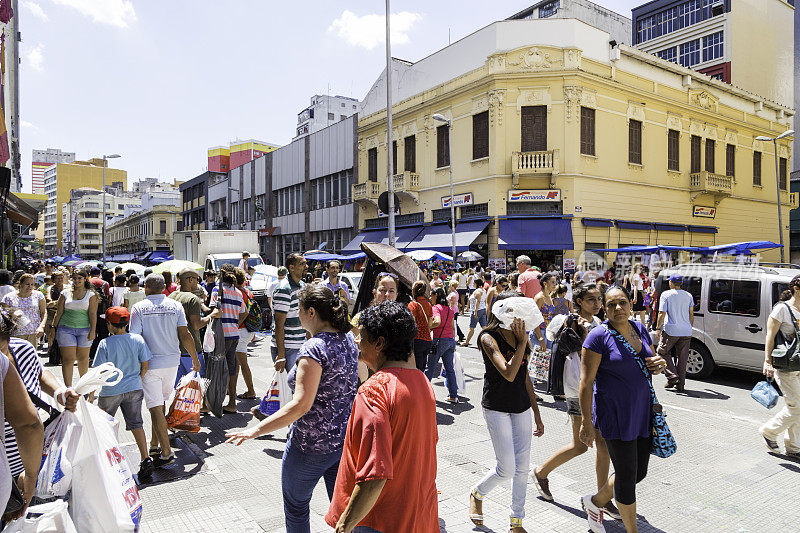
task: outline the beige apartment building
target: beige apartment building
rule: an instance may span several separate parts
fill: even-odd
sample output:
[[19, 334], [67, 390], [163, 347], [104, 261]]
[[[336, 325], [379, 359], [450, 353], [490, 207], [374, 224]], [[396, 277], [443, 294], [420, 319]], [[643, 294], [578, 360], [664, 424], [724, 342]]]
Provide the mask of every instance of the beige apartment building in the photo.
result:
[[108, 255], [137, 254], [144, 252], [171, 251], [173, 244], [173, 234], [177, 229], [177, 222], [180, 216], [180, 207], [173, 205], [157, 205], [148, 210], [141, 211], [111, 222], [107, 227], [107, 236], [106, 245]]

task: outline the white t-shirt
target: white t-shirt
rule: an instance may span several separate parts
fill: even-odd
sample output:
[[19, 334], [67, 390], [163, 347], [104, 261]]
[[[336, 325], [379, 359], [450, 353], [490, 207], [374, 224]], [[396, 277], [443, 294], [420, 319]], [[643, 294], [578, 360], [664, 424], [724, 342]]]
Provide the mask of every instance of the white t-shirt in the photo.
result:
[[634, 288], [639, 291], [642, 291], [644, 287], [644, 280], [640, 274], [632, 274], [632, 288]]
[[665, 319], [663, 325], [663, 329], [666, 334], [675, 337], [690, 337], [692, 334], [692, 327], [690, 314], [690, 310], [694, 305], [694, 301], [692, 295], [687, 291], [680, 289], [669, 289], [662, 294], [659, 300], [659, 312], [666, 312]]
[[111, 306], [122, 306], [124, 299], [124, 294], [128, 291], [128, 287], [110, 287], [111, 295]]
[[[566, 398], [578, 398], [581, 373], [581, 366], [580, 355], [577, 351], [566, 355], [563, 376], [564, 394]], [[600, 318], [594, 316], [591, 325], [586, 325], [587, 332], [601, 324]]]
[[129, 332], [141, 335], [144, 339], [153, 356], [149, 364], [151, 369], [178, 367], [181, 353], [177, 328], [181, 326], [188, 326], [183, 305], [176, 301], [161, 294], [147, 296], [144, 300], [132, 305]]
[[277, 287], [281, 280], [280, 279], [276, 279], [268, 283], [266, 290], [266, 296], [271, 299], [272, 298]]
[[791, 321], [790, 310], [796, 321], [800, 319], [800, 311], [785, 302], [778, 302], [775, 306], [768, 317], [778, 320], [781, 323], [780, 330], [784, 337], [788, 340], [794, 339], [795, 331], [794, 326]]
[[[486, 308], [486, 296], [485, 291], [481, 288], [477, 288], [470, 297], [471, 302], [470, 306], [473, 311], [481, 310]], [[477, 309], [475, 307], [476, 302], [479, 297], [480, 299]]]
[[467, 288], [467, 275], [459, 272], [454, 273], [454, 279], [458, 281], [458, 290], [462, 290]]

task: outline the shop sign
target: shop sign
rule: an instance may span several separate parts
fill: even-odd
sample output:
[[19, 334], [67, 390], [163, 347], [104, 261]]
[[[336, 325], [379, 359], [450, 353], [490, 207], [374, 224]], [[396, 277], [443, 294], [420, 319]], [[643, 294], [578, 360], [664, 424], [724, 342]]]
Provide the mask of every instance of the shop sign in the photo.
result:
[[715, 218], [716, 211], [716, 207], [698, 206], [693, 206], [693, 216], [698, 217], [711, 218]]
[[523, 190], [513, 189], [508, 191], [508, 202], [556, 202], [561, 201], [561, 191], [557, 189], [555, 190]]
[[506, 267], [506, 260], [503, 258], [488, 258], [488, 267], [493, 270], [505, 271]]
[[[465, 193], [467, 194], [454, 195], [455, 200], [454, 205], [456, 207], [460, 206], [473, 205], [473, 193]], [[450, 207], [450, 195], [441, 197], [441, 202], [442, 208]]]
[[576, 260], [573, 258], [567, 258], [563, 260], [563, 266], [564, 270], [575, 270], [576, 264]]

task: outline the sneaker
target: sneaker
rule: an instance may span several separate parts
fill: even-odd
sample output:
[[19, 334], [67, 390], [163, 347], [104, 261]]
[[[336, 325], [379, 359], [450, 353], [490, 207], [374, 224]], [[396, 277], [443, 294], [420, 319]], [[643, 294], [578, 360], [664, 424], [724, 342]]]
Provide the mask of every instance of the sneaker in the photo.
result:
[[175, 462], [176, 458], [174, 452], [170, 456], [165, 458], [160, 456], [156, 457], [153, 461], [153, 468], [160, 468], [171, 464]]
[[664, 387], [665, 389], [669, 389], [677, 386], [679, 381], [678, 379], [672, 379], [668, 380]]
[[762, 436], [770, 452], [778, 452], [779, 450], [779, 446], [777, 442], [769, 439], [765, 436], [762, 433]]
[[138, 475], [139, 478], [148, 478], [152, 475], [154, 468], [153, 460], [149, 457], [141, 461], [139, 470]]
[[459, 398], [457, 397], [448, 397], [446, 401], [451, 404], [458, 404], [459, 402]]
[[549, 489], [549, 480], [546, 478], [540, 478], [536, 473], [536, 468], [534, 468], [532, 475], [535, 485], [540, 495], [545, 501], [551, 502], [555, 501]]
[[621, 514], [612, 501], [608, 501], [610, 502], [603, 508], [604, 513], [610, 517], [618, 520], [622, 520]]
[[605, 529], [602, 522], [604, 511], [592, 502], [592, 495], [585, 495], [581, 499], [582, 508], [587, 512], [587, 518], [590, 530], [594, 533], [605, 533]]
[[785, 455], [789, 458], [791, 459], [800, 461], [800, 451], [787, 451]]

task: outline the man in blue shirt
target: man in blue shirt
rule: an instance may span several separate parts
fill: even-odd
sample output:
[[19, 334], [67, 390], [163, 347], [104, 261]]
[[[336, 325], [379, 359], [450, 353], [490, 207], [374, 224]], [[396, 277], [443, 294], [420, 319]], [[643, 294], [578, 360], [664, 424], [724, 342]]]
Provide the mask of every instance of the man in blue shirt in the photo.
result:
[[[657, 353], [663, 357], [667, 363], [665, 374], [668, 380], [665, 386], [668, 389], [674, 387], [677, 392], [684, 392], [686, 368], [693, 327], [694, 311], [694, 301], [692, 295], [681, 288], [683, 281], [682, 276], [676, 274], [669, 277], [670, 289], [664, 292], [659, 299], [657, 329], [660, 335]], [[677, 368], [670, 353], [674, 348], [677, 358]]]
[[350, 299], [349, 291], [346, 284], [338, 277], [341, 267], [339, 261], [335, 260], [331, 260], [327, 264], [326, 270], [328, 277], [327, 281], [325, 285], [327, 287], [336, 295], [340, 297], [345, 303], [349, 305], [349, 297]]

